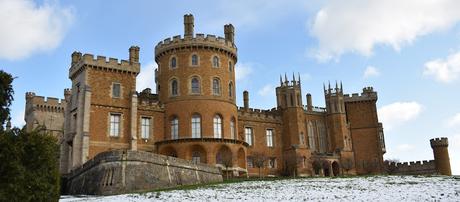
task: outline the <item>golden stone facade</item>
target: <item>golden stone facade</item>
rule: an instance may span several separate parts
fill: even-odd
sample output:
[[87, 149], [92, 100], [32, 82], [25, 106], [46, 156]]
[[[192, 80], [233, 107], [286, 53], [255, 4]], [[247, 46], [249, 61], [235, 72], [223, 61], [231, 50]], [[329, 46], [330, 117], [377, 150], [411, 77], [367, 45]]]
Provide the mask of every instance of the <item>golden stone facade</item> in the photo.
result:
[[[377, 94], [371, 87], [364, 88], [361, 94], [344, 95], [342, 84], [324, 87], [325, 108], [313, 107], [310, 94], [306, 94], [306, 105], [302, 104], [301, 77], [280, 78], [280, 84], [276, 89], [277, 107], [267, 110], [249, 108], [249, 94], [246, 90], [243, 95], [244, 107], [236, 106], [236, 94], [235, 65], [238, 59], [234, 36], [234, 27], [230, 24], [224, 26], [224, 37], [194, 33], [194, 19], [192, 15], [184, 15], [184, 35], [166, 39], [156, 44], [154, 57], [158, 67], [155, 71], [156, 94], [149, 89], [136, 93], [136, 76], [140, 73], [139, 47], [134, 46], [129, 49], [129, 60], [121, 60], [73, 52], [69, 71], [72, 87], [64, 91], [65, 99], [60, 102], [48, 101], [48, 105], [55, 110], [51, 112], [44, 111], [40, 116], [34, 116], [37, 110], [26, 108], [26, 121], [29, 128], [36, 122], [46, 125], [48, 129], [57, 130], [61, 136], [61, 173], [67, 173], [93, 158], [96, 154], [110, 150], [138, 150], [162, 154], [202, 163], [220, 166], [225, 173], [235, 176], [257, 175], [260, 167], [263, 175], [297, 174], [302, 176], [382, 173], [384, 168], [383, 157], [385, 150], [382, 124], [378, 122], [376, 106]], [[57, 113], [60, 125], [51, 127], [42, 121]], [[28, 105], [36, 105], [35, 95], [29, 92], [26, 96]], [[40, 102], [46, 102], [42, 96]]]

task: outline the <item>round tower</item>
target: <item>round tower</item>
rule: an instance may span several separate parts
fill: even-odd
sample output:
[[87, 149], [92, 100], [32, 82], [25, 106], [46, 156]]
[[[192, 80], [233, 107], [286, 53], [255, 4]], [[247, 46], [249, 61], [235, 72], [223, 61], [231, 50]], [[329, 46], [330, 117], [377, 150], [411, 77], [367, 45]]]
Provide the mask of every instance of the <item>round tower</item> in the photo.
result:
[[[214, 154], [219, 153], [219, 147], [223, 145], [234, 154], [241, 153], [231, 148], [235, 145], [239, 148], [245, 143], [237, 136], [237, 109], [235, 95], [235, 73], [234, 68], [237, 61], [237, 49], [232, 38], [217, 37], [213, 35], [193, 34], [194, 21], [192, 14], [184, 15], [184, 24], [185, 36], [176, 36], [164, 40], [158, 43], [155, 48], [155, 60], [158, 65], [156, 84], [160, 102], [165, 106], [165, 140], [158, 143], [160, 153], [176, 153], [177, 157], [194, 160], [192, 148], [187, 151], [187, 142], [198, 150], [205, 154], [199, 161], [212, 163], [220, 160]], [[226, 25], [225, 30], [227, 35], [233, 36], [233, 26], [230, 34]]]
[[430, 144], [433, 150], [434, 157], [436, 168], [441, 175], [451, 175], [451, 169], [449, 156], [448, 149], [448, 139], [444, 137], [442, 138], [435, 138], [430, 140]]

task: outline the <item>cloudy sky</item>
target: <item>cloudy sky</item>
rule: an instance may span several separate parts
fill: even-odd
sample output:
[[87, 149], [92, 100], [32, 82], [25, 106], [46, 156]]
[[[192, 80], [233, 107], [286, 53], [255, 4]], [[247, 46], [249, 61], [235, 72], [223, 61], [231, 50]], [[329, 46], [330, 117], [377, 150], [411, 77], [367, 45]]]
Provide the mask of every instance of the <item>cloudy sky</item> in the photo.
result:
[[[138, 77], [138, 90], [148, 87], [153, 88], [153, 71], [156, 65], [153, 60], [154, 45], [165, 38], [183, 33], [183, 14], [193, 13], [195, 17], [195, 32], [223, 35], [223, 24], [232, 23], [236, 28], [236, 42], [239, 53], [236, 88], [239, 96], [244, 89], [250, 91], [250, 107], [266, 109], [276, 106], [274, 89], [278, 84], [280, 74], [301, 74], [303, 94], [312, 93], [314, 105], [324, 106], [323, 82], [341, 80], [347, 93], [361, 92], [364, 86], [373, 86], [379, 93], [378, 107], [379, 119], [384, 123], [387, 151], [384, 158], [404, 161], [433, 159], [429, 139], [435, 137], [448, 137], [450, 142], [449, 150], [453, 172], [460, 175], [460, 11], [460, 1], [454, 0], [350, 0], [346, 1], [336, 0], [280, 0], [186, 1], [173, 0], [162, 3], [147, 0], [125, 1], [82, 0], [76, 1], [39, 0], [0, 0], [0, 68], [15, 75], [15, 100], [12, 108], [14, 125], [23, 126], [24, 93], [31, 90], [42, 96], [63, 97], [63, 88], [70, 87], [68, 72], [71, 54], [74, 50], [123, 59], [127, 58], [129, 45], [138, 45], [141, 49], [142, 72]], [[238, 104], [242, 106], [242, 95], [238, 97]]]

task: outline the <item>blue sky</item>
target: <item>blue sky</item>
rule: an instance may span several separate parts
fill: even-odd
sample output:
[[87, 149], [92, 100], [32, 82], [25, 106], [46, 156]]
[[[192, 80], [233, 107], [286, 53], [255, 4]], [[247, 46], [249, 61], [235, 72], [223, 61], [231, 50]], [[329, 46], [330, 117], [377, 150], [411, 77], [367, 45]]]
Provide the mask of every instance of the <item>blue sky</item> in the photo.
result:
[[63, 98], [63, 89], [69, 87], [68, 71], [71, 52], [76, 51], [123, 59], [127, 58], [129, 45], [138, 45], [141, 49], [142, 72], [138, 77], [138, 88], [153, 87], [154, 47], [160, 40], [183, 33], [183, 15], [191, 12], [195, 17], [195, 33], [205, 33], [223, 36], [223, 24], [232, 23], [236, 30], [235, 39], [238, 47], [237, 84], [238, 105], [242, 105], [242, 90], [250, 91], [250, 107], [267, 109], [276, 106], [274, 90], [279, 81], [279, 75], [287, 72], [290, 79], [293, 72], [301, 74], [303, 94], [312, 93], [314, 105], [324, 106], [323, 82], [342, 80], [346, 93], [360, 92], [364, 86], [373, 86], [379, 95], [378, 105], [379, 119], [384, 123], [387, 151], [385, 157], [405, 161], [433, 159], [433, 155], [428, 140], [434, 137], [448, 137], [450, 141], [449, 150], [454, 174], [460, 174], [460, 95], [458, 89], [460, 80], [460, 2], [455, 0], [408, 0], [403, 2], [395, 0], [343, 1], [338, 0], [322, 1], [280, 0], [188, 1], [173, 0], [165, 2], [143, 0], [129, 1], [116, 0], [112, 1], [83, 0], [77, 1], [56, 1], [0, 0], [0, 68], [17, 77], [14, 83], [15, 99], [12, 109], [13, 124], [20, 127], [23, 123], [24, 95], [26, 91], [33, 91], [40, 95]]

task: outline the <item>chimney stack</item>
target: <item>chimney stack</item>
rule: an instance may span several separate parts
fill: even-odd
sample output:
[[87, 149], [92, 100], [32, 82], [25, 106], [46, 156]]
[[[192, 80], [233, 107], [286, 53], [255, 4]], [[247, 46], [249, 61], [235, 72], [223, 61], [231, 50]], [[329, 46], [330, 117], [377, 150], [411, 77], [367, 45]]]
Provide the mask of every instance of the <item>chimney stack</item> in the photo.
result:
[[187, 37], [193, 37], [194, 33], [194, 18], [192, 14], [188, 14], [184, 15], [184, 38]]

